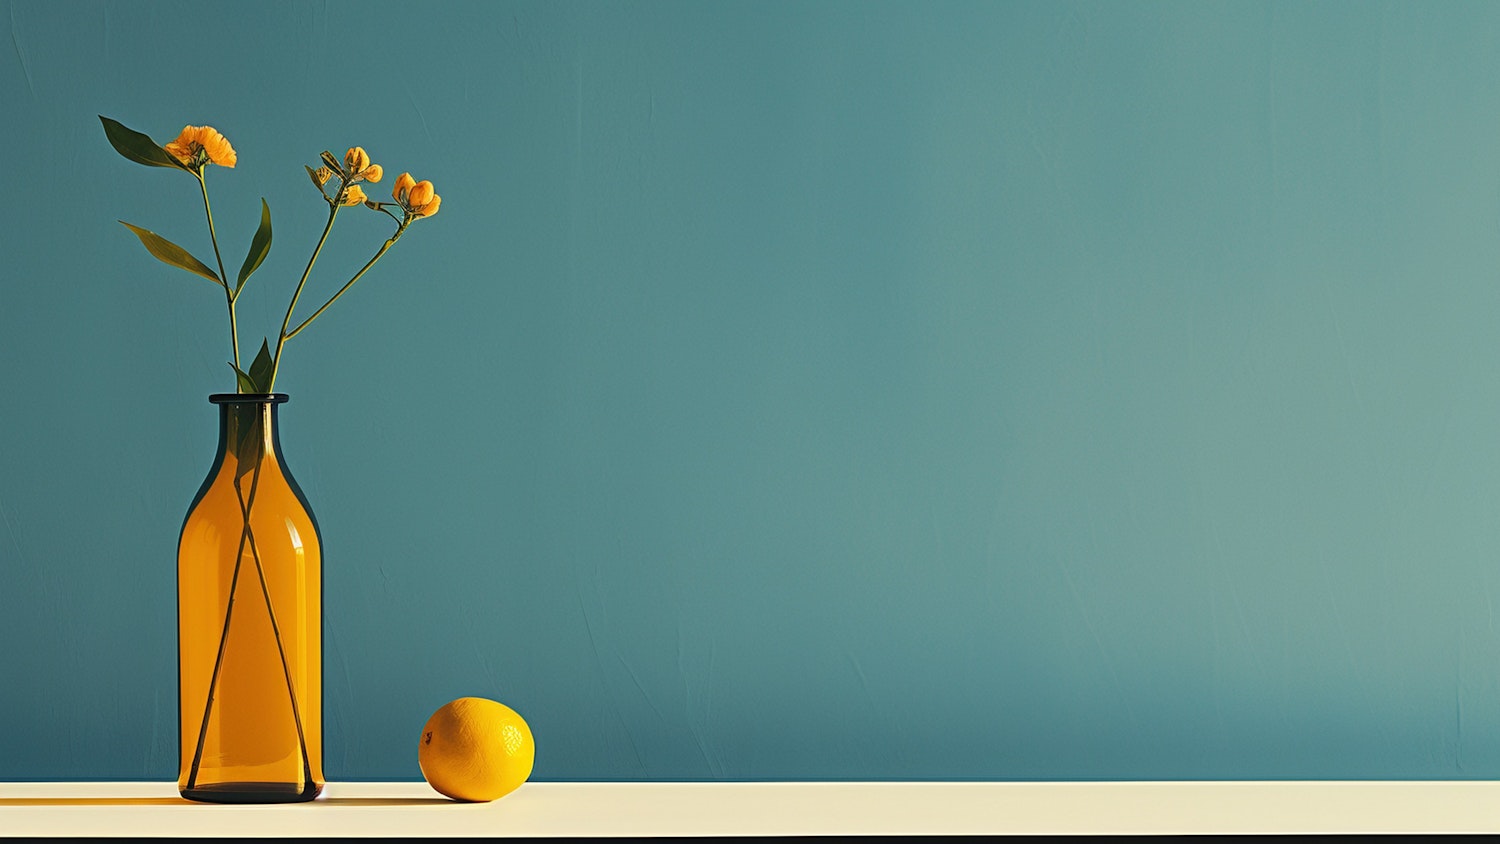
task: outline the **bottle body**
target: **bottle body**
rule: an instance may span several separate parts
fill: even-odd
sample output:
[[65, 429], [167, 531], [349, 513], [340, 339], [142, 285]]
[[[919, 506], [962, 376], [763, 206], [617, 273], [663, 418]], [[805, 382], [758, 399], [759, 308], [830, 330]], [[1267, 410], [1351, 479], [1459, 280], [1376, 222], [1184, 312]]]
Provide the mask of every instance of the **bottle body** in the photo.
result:
[[219, 456], [185, 518], [178, 549], [178, 601], [180, 793], [191, 800], [237, 803], [296, 802], [314, 799], [322, 791], [322, 600], [321, 541], [315, 518], [281, 457], [277, 427], [277, 407], [286, 396], [225, 394], [210, 397], [220, 410]]

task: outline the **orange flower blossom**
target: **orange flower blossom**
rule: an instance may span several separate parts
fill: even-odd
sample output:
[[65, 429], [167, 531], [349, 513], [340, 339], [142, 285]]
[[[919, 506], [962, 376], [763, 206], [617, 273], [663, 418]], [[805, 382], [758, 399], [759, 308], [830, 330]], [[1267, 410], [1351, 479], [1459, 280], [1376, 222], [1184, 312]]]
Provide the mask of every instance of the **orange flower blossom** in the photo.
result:
[[365, 181], [374, 182], [380, 181], [383, 176], [383, 168], [379, 165], [372, 165], [368, 155], [362, 147], [353, 147], [347, 151], [344, 160], [345, 166], [351, 182]]
[[195, 126], [187, 125], [177, 138], [162, 147], [169, 153], [186, 165], [193, 168], [200, 168], [206, 163], [211, 163], [228, 168], [234, 168], [238, 159], [236, 153], [226, 138], [211, 126]]
[[432, 183], [426, 180], [417, 183], [409, 173], [402, 173], [397, 180], [392, 194], [397, 203], [414, 218], [429, 217], [437, 213], [441, 203], [441, 198], [434, 191]]

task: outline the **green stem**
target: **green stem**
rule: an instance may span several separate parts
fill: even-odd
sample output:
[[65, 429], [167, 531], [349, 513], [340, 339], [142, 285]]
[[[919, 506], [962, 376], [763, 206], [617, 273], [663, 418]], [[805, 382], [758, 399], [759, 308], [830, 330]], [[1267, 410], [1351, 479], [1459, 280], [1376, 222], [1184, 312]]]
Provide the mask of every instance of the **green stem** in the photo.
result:
[[[281, 360], [281, 352], [287, 337], [287, 328], [299, 297], [321, 250], [330, 232], [341, 206], [336, 201], [332, 201], [329, 218], [290, 301], [283, 323], [272, 359], [272, 369], [265, 389], [271, 393]], [[341, 196], [349, 182], [341, 182], [341, 186], [335, 197]]]
[[203, 719], [187, 784], [189, 791], [195, 787], [200, 768], [208, 726], [231, 623], [235, 592], [247, 541], [256, 568], [283, 671], [299, 742], [305, 780], [310, 783], [312, 779], [309, 755], [296, 694], [262, 562], [250, 522], [250, 516], [267, 452], [262, 438], [266, 436], [265, 417], [259, 415], [246, 436], [247, 441], [254, 436], [255, 465], [248, 498], [240, 483], [240, 477], [236, 477], [233, 482], [242, 517], [242, 528], [236, 564], [232, 576], [224, 626], [206, 701]]
[[[207, 695], [195, 752], [186, 786], [189, 791], [195, 787], [203, 752], [217, 684], [225, 653], [237, 586], [247, 540], [250, 536], [249, 508], [253, 507], [260, 477], [260, 462], [258, 457], [247, 501], [242, 505], [243, 524], [230, 585], [223, 629]], [[239, 492], [238, 477], [234, 481], [237, 493]]]
[[371, 259], [336, 293], [326, 303], [289, 333], [283, 329], [284, 339], [291, 339], [310, 324], [350, 288], [384, 255], [386, 251], [394, 245], [401, 235], [403, 229], [399, 229], [392, 238], [388, 239]]
[[221, 284], [225, 289], [229, 315], [234, 366], [238, 369], [240, 365], [240, 358], [238, 349], [234, 291], [230, 290], [218, 244], [204, 174], [201, 169], [195, 173], [200, 184], [209, 230], [218, 267]]
[[[259, 555], [255, 539], [252, 531], [249, 535], [249, 542], [263, 594], [289, 694], [290, 701], [303, 764], [305, 782], [310, 783], [313, 779], [304, 731], [294, 685], [290, 673], [289, 666], [274, 610], [263, 565]], [[248, 525], [249, 517], [249, 507], [240, 490], [238, 479], [235, 480], [235, 487], [240, 503], [244, 520]]]

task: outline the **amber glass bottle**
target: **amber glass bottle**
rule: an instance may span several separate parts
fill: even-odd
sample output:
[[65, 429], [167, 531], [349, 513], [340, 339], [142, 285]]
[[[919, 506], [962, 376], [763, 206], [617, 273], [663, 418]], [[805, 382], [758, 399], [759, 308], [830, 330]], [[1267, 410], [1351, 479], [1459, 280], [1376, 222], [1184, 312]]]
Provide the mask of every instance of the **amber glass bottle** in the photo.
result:
[[288, 399], [285, 394], [216, 394], [209, 398], [220, 410], [218, 458], [188, 511], [180, 537], [178, 559], [180, 793], [191, 800], [238, 803], [295, 802], [314, 799], [322, 790], [322, 634], [321, 543], [317, 525], [302, 493], [285, 465], [277, 434], [277, 407]]

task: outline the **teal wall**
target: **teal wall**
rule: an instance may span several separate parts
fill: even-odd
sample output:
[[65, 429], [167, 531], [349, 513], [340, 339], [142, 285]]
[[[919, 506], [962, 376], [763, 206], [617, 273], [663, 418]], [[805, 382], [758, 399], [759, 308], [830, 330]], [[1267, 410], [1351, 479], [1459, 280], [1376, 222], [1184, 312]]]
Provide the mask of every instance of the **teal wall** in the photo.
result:
[[[433, 708], [463, 694], [510, 703], [535, 729], [538, 780], [1496, 778], [1500, 761], [1500, 3], [1190, 2], [32, 2], [0, 3], [0, 719], [0, 779], [170, 779], [176, 771], [174, 546], [183, 515], [213, 456], [217, 419], [206, 395], [232, 389], [222, 300], [210, 284], [152, 261], [117, 218], [151, 227], [204, 255], [209, 250], [192, 179], [127, 163], [105, 144], [98, 113], [167, 140], [186, 122], [216, 125], [239, 150], [239, 167], [209, 173], [227, 262], [237, 267], [266, 196], [276, 223], [276, 244], [240, 306], [243, 337], [273, 333], [324, 214], [301, 165], [359, 143], [387, 168], [433, 179], [445, 203], [286, 353], [284, 449], [320, 520], [327, 550], [327, 771], [331, 779], [417, 779], [416, 734]], [[372, 214], [342, 218], [307, 295], [326, 297], [389, 228]]]

